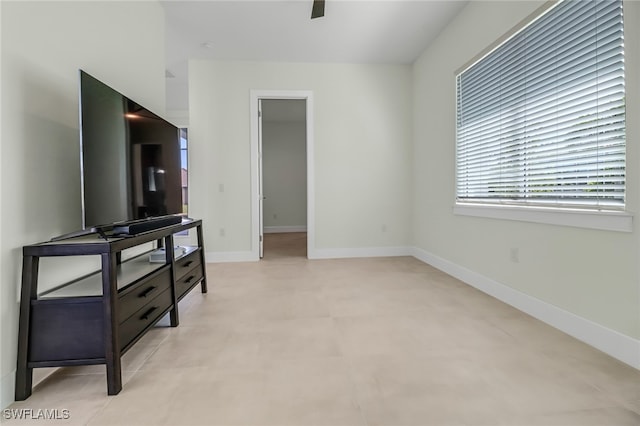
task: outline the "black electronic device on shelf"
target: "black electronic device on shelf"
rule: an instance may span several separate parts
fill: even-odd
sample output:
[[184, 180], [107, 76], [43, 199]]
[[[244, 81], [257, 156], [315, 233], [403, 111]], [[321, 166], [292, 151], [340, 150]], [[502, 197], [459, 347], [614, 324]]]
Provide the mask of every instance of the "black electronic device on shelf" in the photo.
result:
[[163, 216], [159, 217], [145, 219], [122, 223], [114, 225], [111, 231], [113, 235], [136, 235], [143, 232], [147, 232], [152, 230], [181, 223], [183, 219], [181, 216]]
[[116, 236], [121, 237], [131, 236], [182, 223], [191, 220], [184, 216], [176, 215], [170, 215], [116, 223], [108, 225], [97, 226], [76, 231], [53, 237], [50, 241], [52, 242], [65, 240], [71, 238], [80, 237], [94, 234], [98, 237], [106, 241], [108, 238]]

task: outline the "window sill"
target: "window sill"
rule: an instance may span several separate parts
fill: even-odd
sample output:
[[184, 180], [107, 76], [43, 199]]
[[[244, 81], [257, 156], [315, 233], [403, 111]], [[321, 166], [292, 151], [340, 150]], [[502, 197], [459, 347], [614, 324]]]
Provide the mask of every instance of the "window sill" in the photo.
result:
[[528, 222], [602, 230], [620, 232], [633, 232], [633, 215], [627, 212], [607, 211], [585, 211], [569, 209], [509, 206], [502, 206], [467, 204], [457, 203], [453, 209], [453, 214], [459, 215]]

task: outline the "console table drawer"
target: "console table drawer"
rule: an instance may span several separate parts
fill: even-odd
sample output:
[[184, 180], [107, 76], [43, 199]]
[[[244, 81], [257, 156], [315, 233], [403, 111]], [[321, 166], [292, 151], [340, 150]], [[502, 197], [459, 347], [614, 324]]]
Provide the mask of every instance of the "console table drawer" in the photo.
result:
[[172, 294], [170, 289], [167, 289], [150, 301], [120, 325], [120, 344], [123, 349], [138, 336], [148, 326], [160, 318], [172, 304]]
[[170, 288], [171, 284], [171, 275], [169, 267], [155, 273], [141, 282], [134, 285], [131, 289], [127, 289], [126, 293], [120, 296], [119, 316], [121, 324], [154, 298], [164, 291]]
[[176, 292], [178, 300], [182, 298], [190, 289], [203, 279], [203, 275], [202, 268], [199, 263], [197, 266], [190, 270], [185, 273], [176, 283]]
[[192, 253], [175, 261], [175, 274], [177, 281], [184, 277], [187, 273], [196, 267], [201, 265], [200, 248]]

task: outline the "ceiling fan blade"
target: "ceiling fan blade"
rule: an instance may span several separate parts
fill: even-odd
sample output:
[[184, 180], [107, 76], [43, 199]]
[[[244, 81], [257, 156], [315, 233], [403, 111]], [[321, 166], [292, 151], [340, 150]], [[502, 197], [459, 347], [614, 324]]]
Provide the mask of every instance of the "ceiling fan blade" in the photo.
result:
[[312, 10], [311, 19], [319, 18], [324, 16], [325, 4], [325, 0], [314, 0]]

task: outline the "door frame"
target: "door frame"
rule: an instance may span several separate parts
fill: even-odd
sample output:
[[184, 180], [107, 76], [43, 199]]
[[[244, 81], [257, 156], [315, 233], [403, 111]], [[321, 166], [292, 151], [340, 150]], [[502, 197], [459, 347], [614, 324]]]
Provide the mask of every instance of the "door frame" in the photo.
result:
[[314, 113], [313, 92], [308, 90], [250, 90], [251, 170], [251, 219], [252, 223], [251, 242], [252, 259], [259, 260], [260, 229], [260, 208], [259, 203], [261, 195], [259, 189], [261, 177], [259, 173], [259, 118], [258, 114], [259, 108], [259, 100], [265, 99], [286, 100], [306, 100], [306, 162], [307, 184], [307, 258], [311, 259], [315, 258], [315, 184], [314, 179], [315, 175], [314, 166]]

